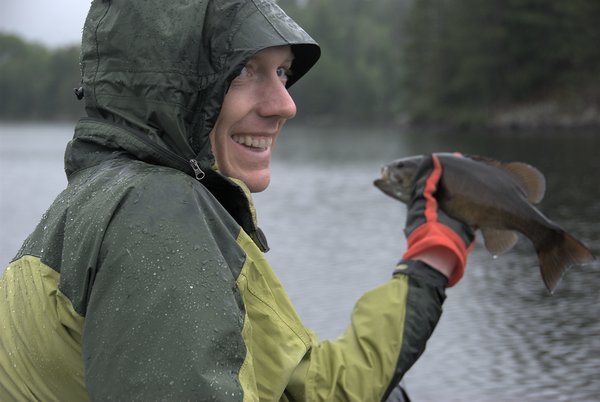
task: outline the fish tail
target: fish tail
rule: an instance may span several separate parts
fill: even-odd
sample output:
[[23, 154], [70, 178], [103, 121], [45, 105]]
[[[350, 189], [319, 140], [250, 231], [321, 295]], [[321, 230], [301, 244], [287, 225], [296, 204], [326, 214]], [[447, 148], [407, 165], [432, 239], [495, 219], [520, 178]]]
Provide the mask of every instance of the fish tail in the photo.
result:
[[556, 233], [557, 240], [547, 247], [538, 251], [538, 256], [540, 264], [541, 273], [544, 283], [551, 294], [552, 294], [563, 275], [571, 266], [590, 262], [595, 259], [590, 250], [579, 241], [564, 231], [561, 230]]

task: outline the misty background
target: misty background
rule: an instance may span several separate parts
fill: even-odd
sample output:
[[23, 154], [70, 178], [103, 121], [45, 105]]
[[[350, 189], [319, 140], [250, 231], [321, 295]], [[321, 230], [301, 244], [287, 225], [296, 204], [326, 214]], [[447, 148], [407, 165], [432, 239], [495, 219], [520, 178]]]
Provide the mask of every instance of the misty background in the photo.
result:
[[[531, 0], [483, 2], [475, 0], [280, 0], [280, 5], [306, 29], [322, 46], [323, 56], [315, 68], [291, 90], [299, 107], [298, 121], [314, 124], [377, 125], [436, 124], [466, 127], [490, 127], [511, 128], [600, 126], [600, 3], [596, 0]], [[2, 1], [0, 16], [0, 120], [70, 120], [82, 115], [82, 102], [77, 102], [73, 94], [80, 81], [78, 61], [81, 31], [89, 3], [85, 1], [50, 2], [28, 0], [16, 2]]]

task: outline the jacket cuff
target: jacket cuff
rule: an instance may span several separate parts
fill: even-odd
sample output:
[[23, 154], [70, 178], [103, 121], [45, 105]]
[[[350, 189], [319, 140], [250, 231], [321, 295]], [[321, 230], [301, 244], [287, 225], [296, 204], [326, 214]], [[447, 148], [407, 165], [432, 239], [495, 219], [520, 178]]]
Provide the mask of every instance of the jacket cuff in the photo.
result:
[[402, 259], [397, 265], [393, 275], [402, 274], [413, 277], [435, 287], [440, 287], [445, 288], [448, 284], [448, 278], [443, 274], [423, 261], [418, 260]]
[[424, 224], [411, 233], [407, 240], [408, 244], [408, 249], [403, 256], [404, 259], [409, 259], [433, 247], [444, 247], [453, 253], [457, 258], [457, 263], [453, 270], [447, 287], [453, 287], [463, 276], [467, 260], [467, 256], [473, 244], [467, 246], [457, 233], [445, 225], [436, 222]]

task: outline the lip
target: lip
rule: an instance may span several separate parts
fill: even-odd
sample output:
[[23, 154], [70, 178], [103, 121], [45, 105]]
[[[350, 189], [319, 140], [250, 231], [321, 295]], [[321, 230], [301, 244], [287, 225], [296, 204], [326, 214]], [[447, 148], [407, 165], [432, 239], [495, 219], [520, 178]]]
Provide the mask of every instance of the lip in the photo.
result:
[[230, 136], [231, 140], [238, 145], [246, 149], [251, 150], [255, 152], [263, 152], [269, 150], [272, 146], [276, 137], [275, 135], [271, 135], [263, 133], [237, 133]]

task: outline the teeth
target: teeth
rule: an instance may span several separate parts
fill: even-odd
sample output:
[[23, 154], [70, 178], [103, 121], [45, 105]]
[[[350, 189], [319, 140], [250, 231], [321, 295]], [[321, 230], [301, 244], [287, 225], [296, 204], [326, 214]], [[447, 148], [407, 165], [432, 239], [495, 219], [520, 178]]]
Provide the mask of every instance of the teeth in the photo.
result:
[[235, 135], [231, 137], [235, 142], [249, 147], [261, 149], [266, 149], [270, 147], [272, 143], [272, 138], [268, 137], [259, 137], [245, 136]]

